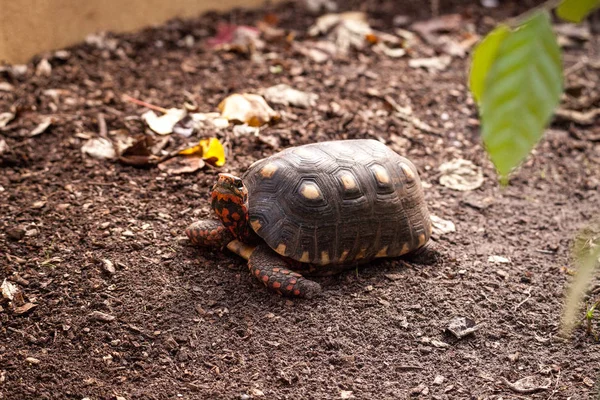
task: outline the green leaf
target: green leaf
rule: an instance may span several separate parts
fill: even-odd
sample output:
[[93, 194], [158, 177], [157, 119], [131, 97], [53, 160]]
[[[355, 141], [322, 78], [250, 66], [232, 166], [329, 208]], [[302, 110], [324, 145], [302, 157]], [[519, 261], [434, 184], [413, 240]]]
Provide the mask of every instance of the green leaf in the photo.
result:
[[559, 17], [564, 20], [577, 23], [581, 22], [585, 17], [595, 9], [600, 7], [600, 0], [565, 0], [557, 7], [556, 12]]
[[503, 181], [507, 178], [509, 172], [523, 160], [542, 136], [544, 129], [560, 99], [562, 91], [562, 67], [560, 50], [551, 27], [549, 14], [541, 10], [517, 29], [508, 33], [501, 42], [494, 61], [485, 79], [480, 108], [482, 123], [482, 135], [485, 146]]
[[500, 44], [511, 30], [505, 25], [500, 25], [486, 36], [477, 46], [474, 51], [471, 65], [469, 82], [471, 92], [477, 103], [480, 103], [484, 89], [484, 82], [492, 64], [496, 57]]

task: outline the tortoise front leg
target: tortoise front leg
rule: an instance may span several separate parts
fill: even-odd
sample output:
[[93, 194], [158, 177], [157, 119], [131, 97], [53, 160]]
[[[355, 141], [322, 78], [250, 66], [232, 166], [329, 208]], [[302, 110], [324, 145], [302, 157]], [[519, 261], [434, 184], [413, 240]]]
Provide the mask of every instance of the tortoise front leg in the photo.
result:
[[280, 256], [267, 246], [263, 244], [256, 247], [249, 256], [248, 265], [250, 272], [270, 290], [282, 295], [290, 297], [301, 297], [310, 299], [322, 291], [319, 284], [303, 277], [303, 276], [288, 269], [288, 265]]
[[223, 248], [234, 239], [233, 234], [220, 222], [222, 221], [206, 219], [195, 222], [186, 228], [185, 232], [191, 242], [195, 245], [204, 247]]

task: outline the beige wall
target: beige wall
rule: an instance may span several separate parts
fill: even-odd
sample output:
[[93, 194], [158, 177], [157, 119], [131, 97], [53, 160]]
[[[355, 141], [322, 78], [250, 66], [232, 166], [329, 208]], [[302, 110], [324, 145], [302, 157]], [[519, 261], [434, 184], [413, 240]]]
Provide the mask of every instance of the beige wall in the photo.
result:
[[226, 10], [238, 6], [251, 7], [261, 5], [265, 0], [0, 0], [0, 61], [19, 63], [25, 62], [35, 54], [43, 51], [62, 48], [83, 40], [88, 33], [104, 30], [119, 31], [134, 30], [144, 26], [161, 23], [176, 16], [191, 17], [210, 10]]

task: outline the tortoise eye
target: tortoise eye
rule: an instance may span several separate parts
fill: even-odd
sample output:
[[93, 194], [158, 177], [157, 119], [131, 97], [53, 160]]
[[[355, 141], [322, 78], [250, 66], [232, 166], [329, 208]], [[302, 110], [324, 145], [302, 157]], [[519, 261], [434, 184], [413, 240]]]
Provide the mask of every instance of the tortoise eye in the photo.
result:
[[233, 184], [235, 187], [236, 188], [241, 190], [243, 187], [243, 183], [241, 179], [237, 178], [235, 180], [234, 178]]

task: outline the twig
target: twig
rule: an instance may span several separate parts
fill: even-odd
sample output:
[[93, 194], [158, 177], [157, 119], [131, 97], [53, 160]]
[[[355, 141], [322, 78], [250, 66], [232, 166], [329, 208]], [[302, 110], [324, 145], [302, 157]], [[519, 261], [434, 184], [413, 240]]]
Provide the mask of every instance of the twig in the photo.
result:
[[105, 118], [103, 114], [104, 113], [99, 113], [97, 118], [98, 120], [99, 136], [103, 138], [107, 138], [107, 126]]
[[417, 118], [410, 115], [405, 108], [401, 107], [391, 96], [387, 95], [380, 97], [395, 109], [397, 117], [403, 120], [410, 123], [419, 130], [439, 136], [441, 136], [440, 132]]
[[128, 101], [133, 103], [150, 109], [156, 111], [166, 114], [168, 111], [167, 109], [157, 106], [151, 104], [138, 99], [132, 97], [126, 94], [121, 95], [125, 101]]
[[556, 381], [554, 387], [554, 389], [550, 395], [547, 399], [548, 400], [550, 400], [553, 396], [555, 394], [558, 392], [558, 386], [560, 379], [561, 371], [559, 368]]
[[542, 4], [527, 11], [515, 17], [509, 19], [505, 21], [505, 24], [512, 28], [515, 28], [521, 25], [528, 20], [539, 11], [544, 10], [549, 12], [553, 9], [560, 5], [563, 0], [547, 0]]
[[532, 288], [530, 287], [528, 292], [527, 295], [529, 295], [514, 308], [514, 311], [516, 311], [527, 301], [531, 298], [531, 296]]
[[538, 386], [527, 388], [523, 388], [510, 382], [507, 378], [503, 377], [502, 376], [503, 383], [509, 387], [512, 390], [518, 393], [525, 394], [529, 394], [534, 393], [541, 390], [547, 390], [550, 386], [551, 385], [545, 386]]

